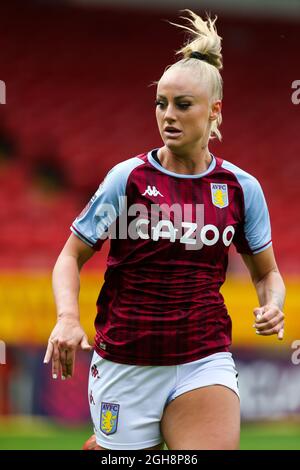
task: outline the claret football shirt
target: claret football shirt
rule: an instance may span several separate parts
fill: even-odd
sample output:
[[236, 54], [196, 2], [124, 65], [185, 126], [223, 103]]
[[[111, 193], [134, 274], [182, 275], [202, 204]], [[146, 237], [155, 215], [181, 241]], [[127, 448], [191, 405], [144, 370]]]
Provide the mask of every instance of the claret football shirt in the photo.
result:
[[110, 248], [104, 282], [97, 301], [95, 348], [99, 355], [114, 362], [141, 365], [173, 365], [193, 361], [217, 352], [228, 351], [231, 343], [231, 322], [220, 289], [225, 280], [229, 247], [233, 243], [239, 253], [256, 254], [271, 246], [271, 234], [268, 210], [260, 184], [254, 177], [229, 162], [212, 156], [209, 168], [201, 174], [189, 175], [178, 174], [167, 170], [159, 163], [156, 149], [119, 163], [109, 172], [86, 207], [73, 223], [71, 230], [84, 242], [98, 251], [106, 239], [110, 238]]

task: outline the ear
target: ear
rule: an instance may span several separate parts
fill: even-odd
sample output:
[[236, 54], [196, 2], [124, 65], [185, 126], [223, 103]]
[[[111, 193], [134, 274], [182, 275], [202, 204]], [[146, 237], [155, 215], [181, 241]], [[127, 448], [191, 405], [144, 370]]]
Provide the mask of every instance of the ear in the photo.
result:
[[221, 112], [222, 108], [222, 102], [221, 100], [217, 100], [212, 103], [209, 118], [209, 120], [212, 121], [216, 120], [218, 116]]

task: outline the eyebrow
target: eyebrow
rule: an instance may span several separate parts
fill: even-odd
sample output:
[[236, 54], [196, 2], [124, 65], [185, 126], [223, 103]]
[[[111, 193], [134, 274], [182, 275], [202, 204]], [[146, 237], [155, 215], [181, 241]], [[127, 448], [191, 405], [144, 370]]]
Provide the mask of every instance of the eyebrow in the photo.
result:
[[[187, 97], [191, 97], [195, 98], [195, 96], [191, 94], [184, 94], [186, 95], [181, 95], [175, 96], [175, 100], [176, 99]], [[163, 95], [159, 94], [156, 96], [163, 98], [167, 98]]]

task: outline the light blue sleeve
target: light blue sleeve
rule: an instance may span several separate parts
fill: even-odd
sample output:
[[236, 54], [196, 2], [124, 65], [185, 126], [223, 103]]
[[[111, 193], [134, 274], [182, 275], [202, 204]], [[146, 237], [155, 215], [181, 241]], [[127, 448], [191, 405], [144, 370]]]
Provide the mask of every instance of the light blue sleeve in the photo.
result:
[[244, 237], [247, 244], [252, 254], [256, 254], [266, 249], [272, 245], [270, 220], [269, 213], [265, 198], [260, 184], [254, 177], [231, 163], [224, 161], [221, 166], [234, 173], [242, 189], [244, 198], [244, 206], [245, 210], [244, 217], [244, 225], [240, 236], [241, 240], [237, 239], [235, 243], [239, 252], [244, 252], [242, 246], [246, 246], [242, 239]]
[[120, 214], [125, 204], [126, 188], [128, 178], [131, 172], [138, 166], [144, 163], [140, 158], [135, 157], [118, 164], [110, 170], [96, 192], [82, 212], [75, 220], [70, 228], [72, 232], [84, 242], [95, 249], [99, 249], [101, 242], [107, 238], [109, 228]]

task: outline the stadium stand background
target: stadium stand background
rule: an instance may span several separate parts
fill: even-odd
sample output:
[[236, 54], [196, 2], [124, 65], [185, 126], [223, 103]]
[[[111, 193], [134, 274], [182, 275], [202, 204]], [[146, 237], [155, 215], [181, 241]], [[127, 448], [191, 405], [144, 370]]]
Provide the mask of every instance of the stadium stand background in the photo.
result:
[[[183, 34], [164, 20], [178, 21], [178, 9], [187, 6], [201, 12], [209, 5], [212, 13], [219, 13], [218, 30], [223, 37], [224, 73], [223, 143], [211, 143], [211, 151], [255, 175], [263, 185], [270, 211], [277, 259], [288, 286], [286, 339], [279, 345], [275, 338], [257, 338], [252, 328], [252, 309], [257, 303], [254, 291], [239, 258], [232, 249], [228, 280], [223, 292], [233, 320], [234, 344], [240, 359], [243, 419], [296, 416], [300, 413], [299, 370], [291, 361], [293, 341], [300, 339], [299, 310], [299, 247], [300, 155], [299, 128], [300, 106], [292, 102], [292, 83], [300, 77], [299, 56], [300, 8], [298, 2], [233, 2], [161, 2], [151, 1], [152, 10], [147, 2], [46, 1], [13, 1], [1, 2], [0, 42], [1, 46], [0, 77], [6, 84], [6, 104], [0, 104], [0, 215], [2, 223], [0, 234], [0, 339], [6, 343], [6, 365], [0, 365], [0, 414], [47, 414], [65, 422], [87, 421], [86, 386], [89, 357], [79, 354], [76, 379], [67, 383], [52, 384], [49, 369], [41, 365], [46, 341], [54, 323], [55, 313], [51, 290], [51, 269], [69, 233], [70, 224], [96, 190], [107, 170], [120, 161], [161, 144], [154, 115], [155, 87], [149, 85], [159, 78], [165, 67], [175, 60], [174, 51], [182, 44]], [[83, 271], [81, 302], [82, 321], [92, 341], [96, 298], [102, 281], [108, 245], [90, 261]]]

